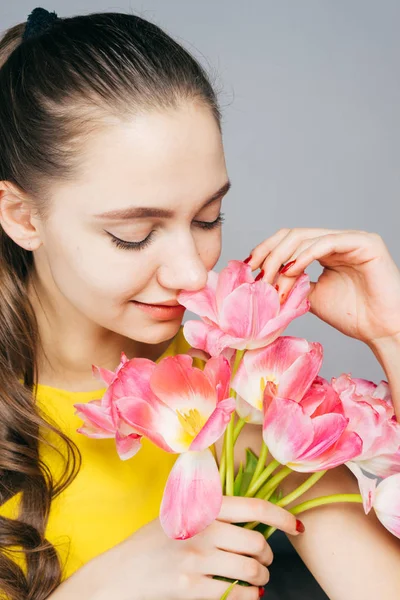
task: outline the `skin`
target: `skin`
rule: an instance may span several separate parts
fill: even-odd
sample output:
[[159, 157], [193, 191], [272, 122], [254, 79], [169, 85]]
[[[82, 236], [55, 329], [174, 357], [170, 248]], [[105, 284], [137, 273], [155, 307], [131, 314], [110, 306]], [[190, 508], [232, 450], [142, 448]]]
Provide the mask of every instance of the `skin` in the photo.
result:
[[[44, 351], [39, 361], [39, 382], [68, 390], [96, 388], [91, 371], [92, 363], [114, 370], [123, 349], [129, 357], [140, 356], [157, 359], [177, 332], [182, 319], [158, 322], [129, 302], [133, 299], [150, 304], [175, 299], [181, 289], [201, 290], [221, 251], [221, 229], [203, 230], [198, 222], [214, 222], [220, 213], [222, 197], [205, 207], [205, 203], [228, 179], [220, 133], [210, 112], [200, 105], [186, 104], [175, 110], [142, 114], [133, 121], [113, 125], [88, 138], [82, 163], [81, 177], [53, 188], [49, 218], [44, 222], [38, 216], [30, 198], [7, 182], [0, 182], [0, 219], [5, 232], [18, 244], [34, 253], [35, 277], [28, 292], [37, 314]], [[205, 576], [217, 572], [249, 581], [253, 586], [233, 589], [229, 598], [257, 599], [257, 586], [267, 584], [272, 557], [269, 546], [261, 536], [231, 524], [257, 519], [283, 529], [332, 600], [368, 600], [379, 596], [389, 600], [397, 598], [400, 581], [400, 544], [371, 515], [365, 516], [360, 505], [333, 505], [303, 514], [307, 533], [296, 535], [295, 518], [282, 508], [277, 515], [272, 504], [249, 498], [225, 498], [220, 516], [202, 535], [184, 543], [166, 539], [156, 520], [121, 544], [87, 564], [51, 595], [58, 600], [69, 597], [77, 590], [87, 589], [87, 598], [99, 600], [118, 587], [120, 600], [160, 597], [153, 577], [154, 561], [142, 562], [162, 547], [158, 570], [166, 599], [169, 589], [180, 598], [219, 598], [228, 585]], [[400, 276], [379, 235], [363, 232], [308, 230], [281, 230], [252, 250], [251, 268], [264, 267], [264, 278], [279, 285], [282, 294], [287, 293], [297, 276], [315, 259], [326, 268], [310, 293], [311, 312], [342, 331], [370, 345], [381, 357], [400, 335]], [[95, 215], [109, 210], [139, 206], [167, 208], [176, 212], [173, 218], [124, 221], [99, 221]], [[312, 497], [328, 493], [357, 492], [355, 480], [345, 468], [333, 469], [305, 497]], [[246, 445], [258, 451], [261, 440], [259, 427], [246, 426], [239, 439], [235, 459], [241, 461]], [[152, 242], [141, 251], [117, 249], [104, 229], [125, 241], [138, 242], [155, 230]], [[304, 476], [295, 474], [285, 480], [284, 494], [300, 484]], [[286, 275], [277, 275], [280, 264], [297, 257], [297, 264]], [[375, 314], [389, 318], [376, 320]], [[176, 593], [177, 576], [181, 587]], [[384, 288], [385, 294], [374, 292]]]

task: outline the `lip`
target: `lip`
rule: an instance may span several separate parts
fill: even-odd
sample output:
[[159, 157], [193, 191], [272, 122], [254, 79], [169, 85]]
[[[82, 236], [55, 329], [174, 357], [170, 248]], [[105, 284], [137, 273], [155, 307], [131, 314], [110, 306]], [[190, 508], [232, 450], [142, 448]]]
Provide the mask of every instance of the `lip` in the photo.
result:
[[150, 304], [144, 303], [137, 301], [131, 301], [135, 306], [153, 317], [159, 320], [168, 320], [172, 319], [181, 318], [186, 310], [185, 307], [179, 304], [170, 302], [161, 304]]

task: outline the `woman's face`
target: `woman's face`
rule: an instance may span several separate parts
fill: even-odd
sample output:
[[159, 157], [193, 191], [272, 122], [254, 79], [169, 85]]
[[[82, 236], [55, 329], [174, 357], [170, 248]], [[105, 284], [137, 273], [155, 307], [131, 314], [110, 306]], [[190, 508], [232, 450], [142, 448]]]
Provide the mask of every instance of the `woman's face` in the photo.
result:
[[161, 311], [145, 305], [175, 303], [180, 289], [197, 290], [205, 286], [208, 271], [213, 268], [219, 257], [221, 246], [221, 230], [219, 220], [222, 198], [229, 186], [220, 132], [211, 111], [198, 105], [189, 103], [176, 110], [149, 113], [137, 116], [130, 122], [113, 125], [92, 136], [87, 143], [81, 165], [82, 176], [73, 183], [63, 184], [55, 191], [48, 220], [37, 224], [42, 244], [35, 252], [35, 262], [40, 281], [58, 311], [71, 311], [105, 329], [141, 342], [156, 343], [169, 339], [175, 334], [183, 318], [183, 309], [165, 309]]

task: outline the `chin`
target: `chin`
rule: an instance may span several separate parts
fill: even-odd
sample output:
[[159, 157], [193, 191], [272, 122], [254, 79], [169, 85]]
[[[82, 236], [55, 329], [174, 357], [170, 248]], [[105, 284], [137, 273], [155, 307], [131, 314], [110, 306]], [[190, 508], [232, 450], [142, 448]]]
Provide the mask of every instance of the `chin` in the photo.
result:
[[137, 341], [149, 344], [153, 344], [156, 345], [171, 339], [177, 334], [182, 324], [182, 319], [172, 319], [167, 321], [153, 321], [150, 325], [150, 323], [140, 331], [136, 330], [134, 338]]

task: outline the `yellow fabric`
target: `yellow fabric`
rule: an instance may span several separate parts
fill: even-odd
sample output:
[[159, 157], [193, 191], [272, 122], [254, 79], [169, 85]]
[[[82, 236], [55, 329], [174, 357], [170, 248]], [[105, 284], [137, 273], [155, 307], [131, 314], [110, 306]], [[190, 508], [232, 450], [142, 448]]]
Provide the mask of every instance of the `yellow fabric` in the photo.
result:
[[[89, 392], [70, 392], [39, 384], [37, 388], [37, 402], [62, 431], [77, 444], [82, 455], [82, 466], [77, 476], [69, 487], [52, 502], [50, 515], [45, 535], [57, 548], [63, 564], [63, 579], [67, 578], [89, 560], [119, 543], [145, 524], [157, 517], [165, 483], [177, 456], [163, 451], [146, 439], [142, 439], [142, 448], [135, 457], [123, 462], [117, 454], [114, 439], [91, 439], [76, 432], [83, 422], [74, 413], [74, 404], [100, 398], [106, 389]], [[43, 444], [40, 455], [52, 472], [58, 477], [62, 463], [58, 454]], [[162, 357], [184, 353], [190, 348], [183, 335], [183, 329], [181, 328]], [[17, 518], [20, 493], [0, 507], [0, 515], [11, 518]], [[15, 554], [15, 560], [25, 569], [25, 562], [22, 554]], [[199, 367], [202, 363], [194, 360], [194, 364]], [[62, 450], [66, 446], [56, 443]], [[53, 442], [60, 438], [50, 438]]]

